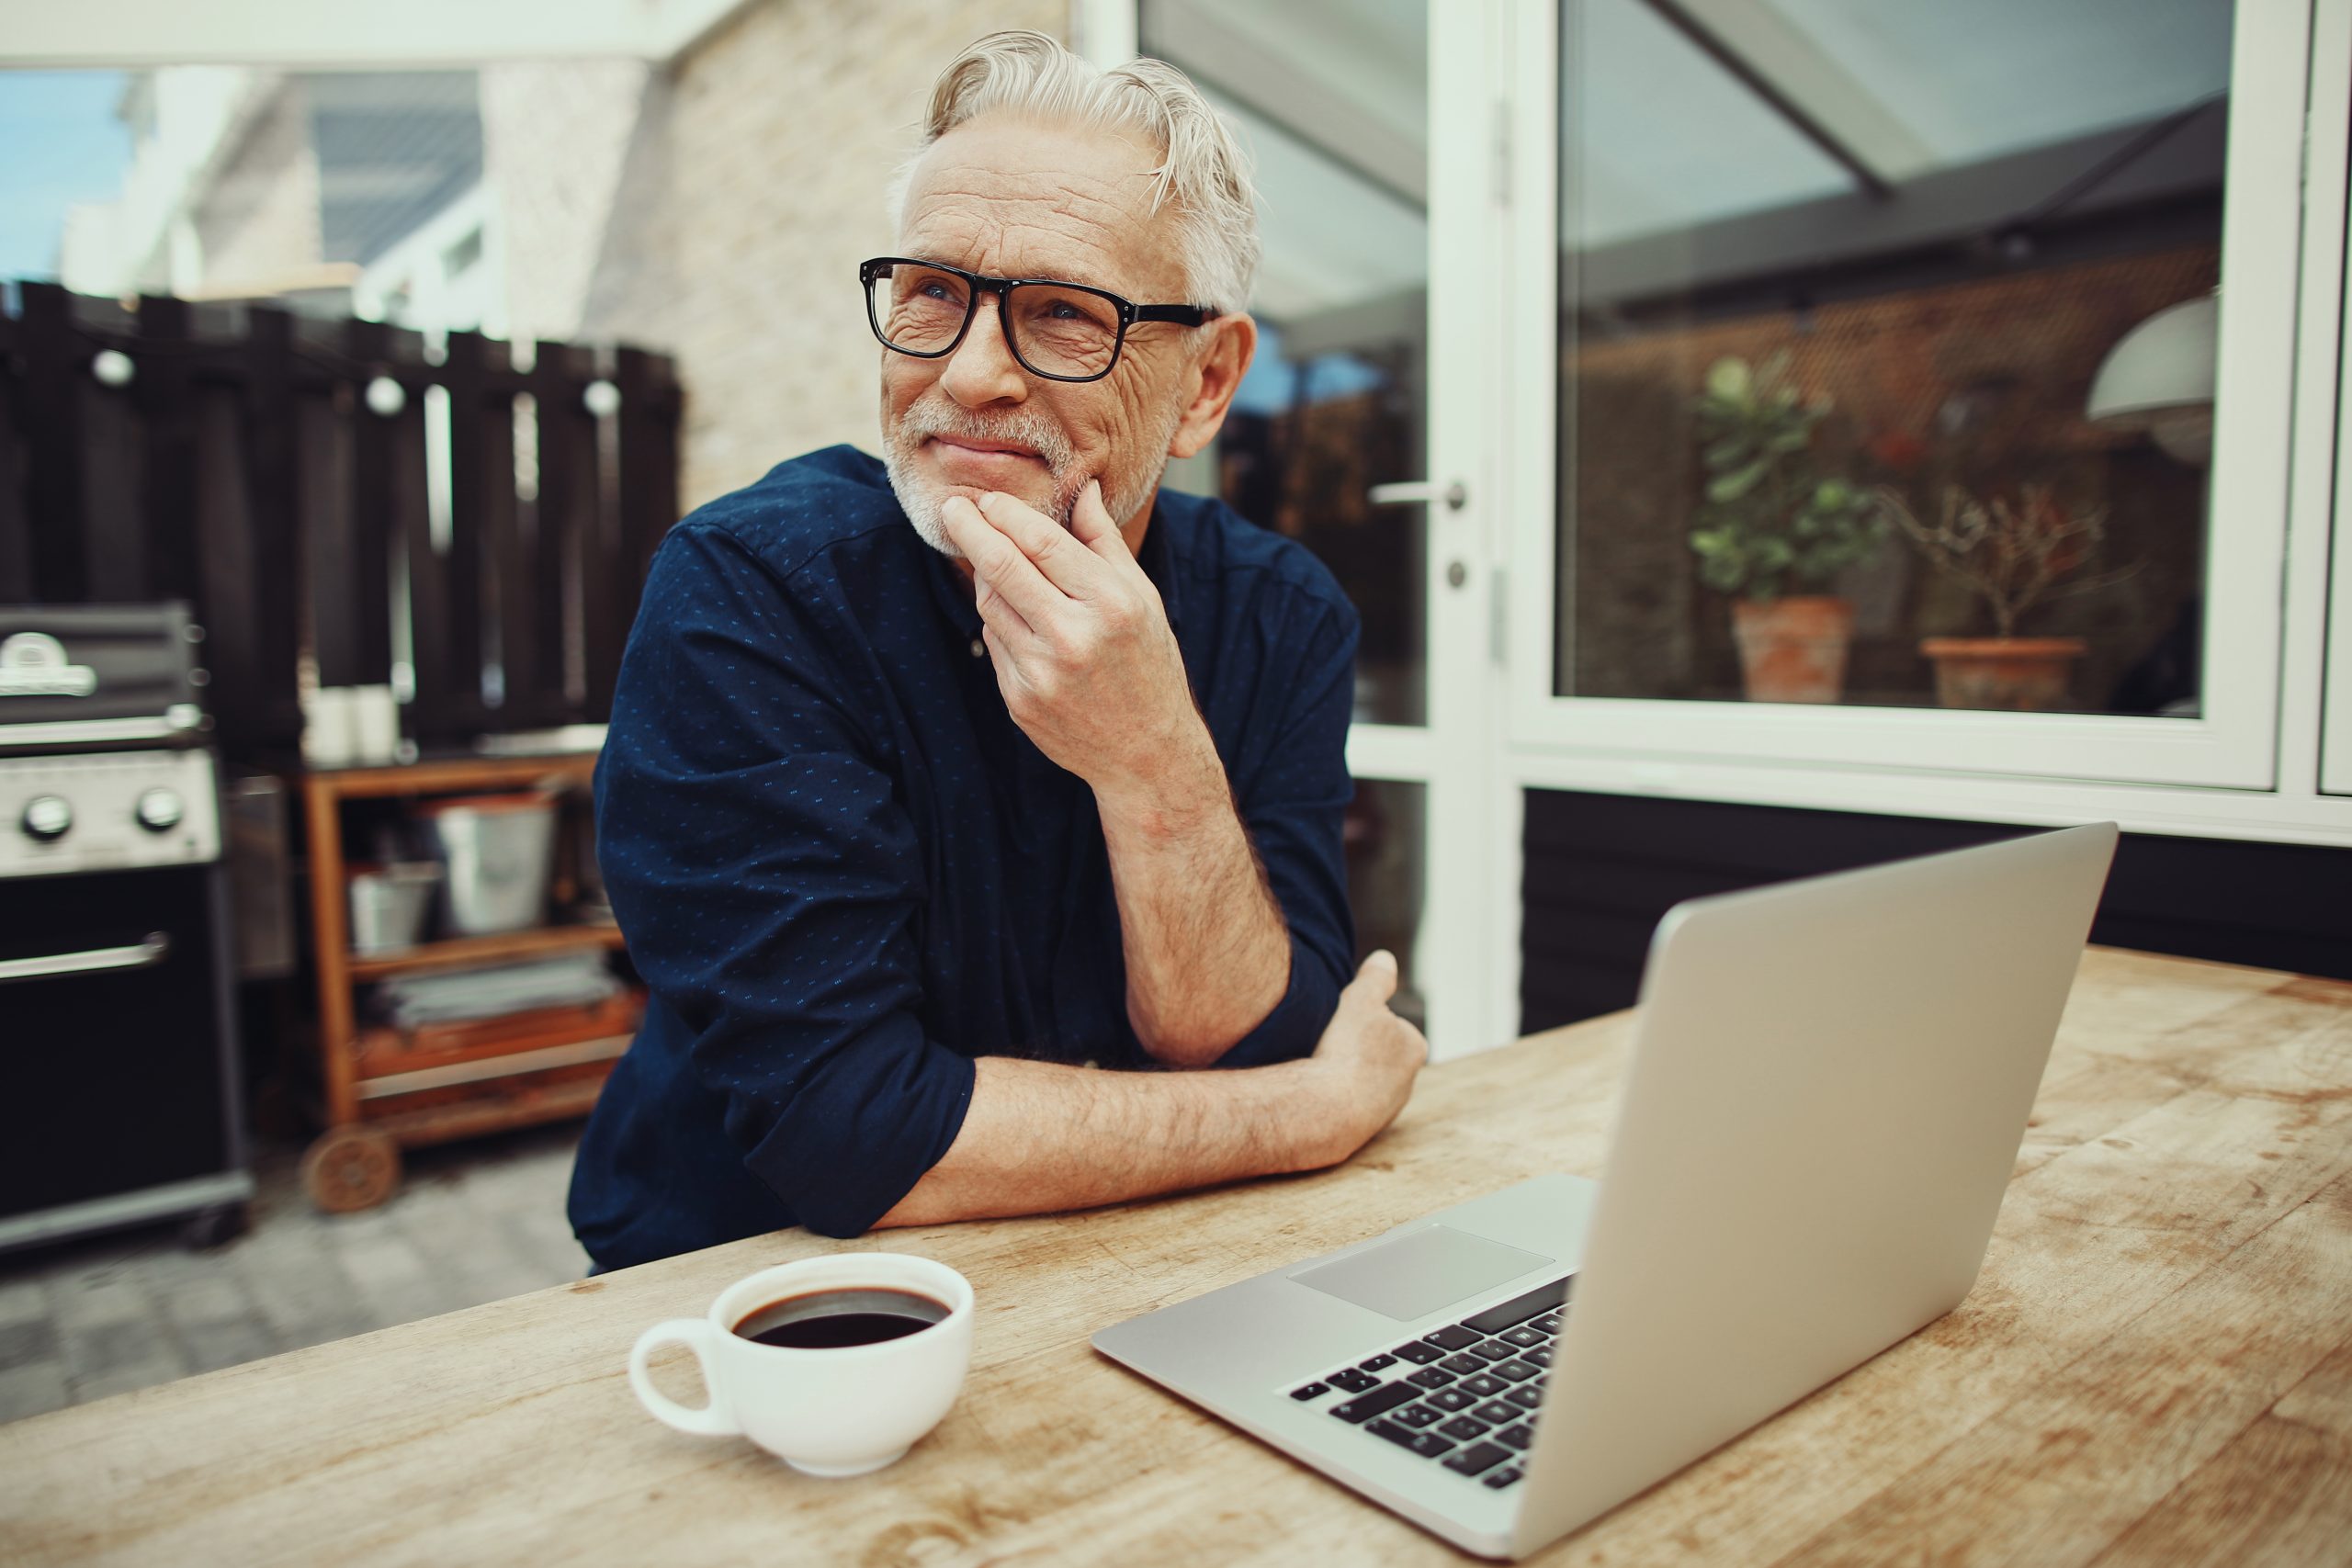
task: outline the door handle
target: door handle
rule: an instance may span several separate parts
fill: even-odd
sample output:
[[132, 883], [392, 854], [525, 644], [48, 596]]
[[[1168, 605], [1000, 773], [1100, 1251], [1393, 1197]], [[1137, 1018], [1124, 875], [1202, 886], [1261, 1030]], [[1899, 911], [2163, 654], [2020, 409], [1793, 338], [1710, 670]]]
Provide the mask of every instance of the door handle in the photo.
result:
[[1450, 482], [1442, 489], [1432, 480], [1413, 480], [1385, 483], [1372, 486], [1366, 494], [1370, 502], [1378, 506], [1430, 502], [1442, 500], [1450, 511], [1460, 511], [1467, 504], [1467, 489], [1460, 479]]
[[138, 944], [28, 958], [0, 960], [0, 983], [101, 971], [149, 967], [162, 962], [171, 949], [167, 933], [153, 932]]

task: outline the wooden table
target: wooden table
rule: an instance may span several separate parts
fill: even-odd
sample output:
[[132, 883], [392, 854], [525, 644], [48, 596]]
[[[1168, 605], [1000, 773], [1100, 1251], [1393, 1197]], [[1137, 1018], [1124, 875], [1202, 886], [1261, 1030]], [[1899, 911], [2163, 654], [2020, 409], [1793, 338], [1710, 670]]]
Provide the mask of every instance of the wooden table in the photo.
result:
[[[1617, 1017], [1430, 1069], [1397, 1126], [1340, 1169], [1081, 1215], [904, 1231], [846, 1245], [931, 1254], [964, 1270], [982, 1303], [972, 1378], [948, 1419], [901, 1464], [857, 1481], [805, 1479], [738, 1439], [692, 1439], [655, 1424], [629, 1394], [623, 1359], [641, 1325], [705, 1309], [720, 1286], [758, 1267], [844, 1246], [798, 1232], [762, 1237], [0, 1427], [0, 1558], [10, 1562], [1250, 1562], [1460, 1561], [1450, 1548], [1094, 1356], [1087, 1336], [1126, 1315], [1372, 1235], [1428, 1210], [1550, 1168], [1598, 1174], [1627, 1031]], [[2115, 952], [2086, 958], [1979, 1285], [1958, 1311], [1546, 1553], [1556, 1562], [2337, 1562], [2352, 1549], [2352, 985]], [[684, 1394], [692, 1371], [673, 1366], [663, 1381]]]

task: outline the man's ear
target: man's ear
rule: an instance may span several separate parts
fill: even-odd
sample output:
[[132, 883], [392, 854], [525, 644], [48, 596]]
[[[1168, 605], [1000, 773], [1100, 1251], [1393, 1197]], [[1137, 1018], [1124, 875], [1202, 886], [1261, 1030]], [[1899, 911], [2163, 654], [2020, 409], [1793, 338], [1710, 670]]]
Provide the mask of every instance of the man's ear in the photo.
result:
[[1200, 330], [1214, 334], [1188, 372], [1189, 398], [1182, 415], [1171, 437], [1168, 455], [1179, 458], [1191, 457], [1205, 447], [1221, 428], [1233, 398], [1254, 356], [1258, 339], [1254, 320], [1245, 312], [1219, 317]]

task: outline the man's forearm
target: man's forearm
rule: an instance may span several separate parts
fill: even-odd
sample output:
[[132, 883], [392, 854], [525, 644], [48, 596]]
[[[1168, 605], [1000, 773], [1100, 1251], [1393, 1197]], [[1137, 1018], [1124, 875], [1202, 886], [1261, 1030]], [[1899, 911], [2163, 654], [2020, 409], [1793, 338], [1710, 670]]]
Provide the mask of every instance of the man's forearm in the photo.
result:
[[1199, 728], [1148, 787], [1132, 792], [1096, 791], [1120, 918], [1129, 1017], [1148, 1052], [1173, 1066], [1209, 1066], [1271, 1012], [1288, 987], [1291, 951], [1287, 928], [1236, 811], [1223, 766], [1204, 728]]
[[1253, 1177], [1319, 1168], [1339, 1162], [1362, 1142], [1365, 1130], [1349, 1125], [1342, 1102], [1323, 1090], [1319, 1066], [1310, 1059], [1218, 1074], [1105, 1071], [989, 1056], [977, 1062], [974, 1090], [963, 1124], [947, 1154], [876, 1225], [879, 1228], [1081, 1209]]

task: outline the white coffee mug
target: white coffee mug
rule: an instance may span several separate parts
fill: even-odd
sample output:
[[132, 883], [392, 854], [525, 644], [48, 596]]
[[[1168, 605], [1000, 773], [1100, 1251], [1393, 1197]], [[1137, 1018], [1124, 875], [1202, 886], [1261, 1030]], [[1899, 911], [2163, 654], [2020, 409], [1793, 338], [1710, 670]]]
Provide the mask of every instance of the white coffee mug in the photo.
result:
[[[894, 1253], [848, 1253], [780, 1265], [749, 1276], [722, 1291], [705, 1317], [672, 1319], [653, 1325], [639, 1337], [629, 1358], [630, 1386], [651, 1415], [679, 1430], [702, 1435], [742, 1435], [806, 1473], [826, 1477], [861, 1474], [892, 1463], [942, 1419], [960, 1389], [968, 1369], [974, 1322], [974, 1292], [959, 1272], [930, 1259]], [[896, 1290], [929, 1298], [949, 1309], [945, 1317], [903, 1337], [837, 1348], [804, 1348], [762, 1343], [734, 1333], [735, 1326], [774, 1303], [819, 1292]], [[654, 1389], [648, 1374], [648, 1357], [660, 1346], [675, 1341], [693, 1350], [710, 1397], [704, 1407], [684, 1406]]]
[[331, 768], [349, 765], [356, 757], [356, 719], [352, 702], [352, 688], [319, 688], [302, 705], [304, 724], [300, 750], [306, 762], [314, 767]]
[[356, 761], [371, 764], [385, 764], [396, 761], [401, 737], [399, 706], [392, 688], [388, 685], [349, 687], [353, 752]]

